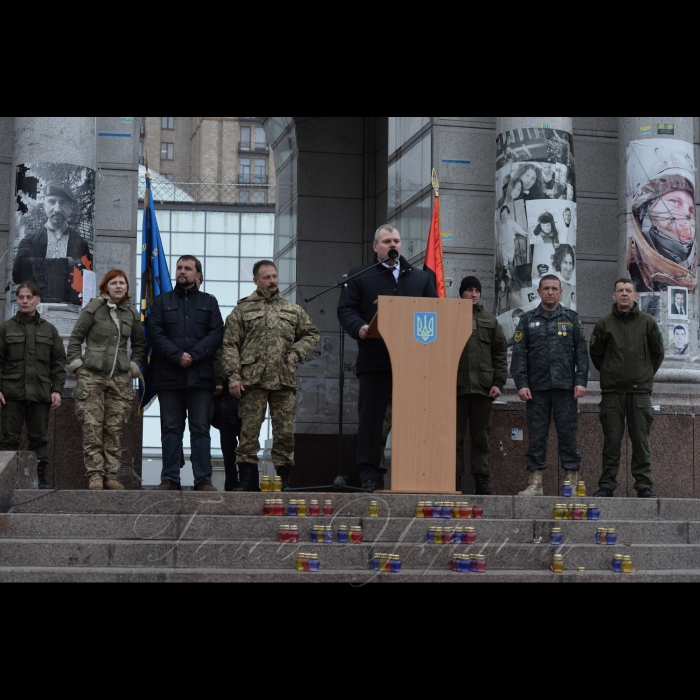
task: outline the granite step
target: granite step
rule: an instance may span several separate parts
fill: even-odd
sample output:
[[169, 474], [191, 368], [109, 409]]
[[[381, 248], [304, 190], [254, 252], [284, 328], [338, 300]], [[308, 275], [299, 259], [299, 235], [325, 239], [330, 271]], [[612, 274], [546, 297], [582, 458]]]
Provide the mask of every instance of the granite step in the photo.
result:
[[[276, 542], [281, 525], [296, 525], [299, 529], [301, 541], [311, 546], [311, 532], [316, 525], [331, 526], [336, 534], [340, 526], [362, 526], [366, 542], [401, 542], [405, 544], [424, 544], [427, 540], [427, 533], [435, 521], [403, 518], [275, 518], [255, 516], [161, 515], [37, 514], [14, 513], [0, 516], [0, 539], [80, 539], [88, 534], [91, 540], [158, 541], [198, 540], [259, 541]], [[547, 544], [552, 527], [561, 527], [566, 542], [572, 544], [593, 544], [598, 527], [616, 528], [619, 544], [700, 544], [700, 523], [673, 521], [638, 521], [618, 520], [598, 522], [560, 522], [539, 520], [481, 520], [477, 521], [440, 521], [439, 527], [474, 527], [479, 543], [531, 544], [540, 537]]]
[[516, 570], [546, 571], [551, 567], [553, 553], [563, 553], [568, 569], [583, 567], [591, 571], [610, 571], [614, 554], [630, 554], [637, 568], [644, 570], [700, 570], [700, 545], [635, 545], [631, 547], [604, 547], [593, 545], [566, 545], [560, 548], [520, 544], [483, 544], [472, 547], [454, 547], [385, 543], [381, 542], [371, 545], [281, 545], [277, 543], [246, 541], [241, 542], [212, 540], [171, 542], [111, 541], [80, 539], [68, 540], [0, 539], [0, 566], [9, 567], [35, 566], [40, 567], [119, 568], [167, 568], [245, 570], [294, 570], [298, 552], [318, 552], [324, 571], [367, 571], [375, 553], [399, 554], [407, 570], [432, 571], [447, 571], [454, 554], [485, 554], [491, 571]]
[[377, 574], [370, 572], [344, 571], [322, 572], [318, 574], [301, 574], [295, 571], [266, 570], [250, 571], [225, 571], [214, 569], [163, 569], [99, 568], [85, 569], [65, 567], [21, 567], [0, 567], [0, 583], [140, 583], [144, 584], [193, 583], [227, 584], [238, 583], [294, 583], [317, 584], [331, 583], [358, 586], [377, 584], [437, 583], [470, 585], [487, 584], [609, 584], [700, 583], [700, 571], [659, 570], [655, 571], [640, 570], [628, 575], [621, 575], [610, 572], [588, 571], [584, 573], [566, 572], [560, 576], [547, 571], [490, 571], [482, 575], [432, 571], [427, 572], [406, 570], [401, 575]]
[[[40, 513], [176, 515], [194, 514], [205, 515], [262, 516], [265, 499], [275, 496], [288, 504], [291, 499], [332, 500], [338, 517], [368, 517], [370, 501], [379, 501], [383, 518], [413, 518], [419, 501], [454, 501], [467, 500], [473, 505], [483, 505], [485, 518], [491, 520], [550, 520], [556, 504], [565, 500], [560, 498], [478, 497], [432, 496], [380, 494], [373, 495], [317, 494], [236, 494], [160, 493], [144, 491], [104, 492], [74, 491], [42, 492], [17, 490], [14, 494], [12, 513]], [[663, 521], [700, 522], [700, 500], [673, 500], [606, 499], [595, 503], [601, 508], [603, 521]], [[590, 496], [583, 499], [571, 499], [589, 504], [597, 501]]]

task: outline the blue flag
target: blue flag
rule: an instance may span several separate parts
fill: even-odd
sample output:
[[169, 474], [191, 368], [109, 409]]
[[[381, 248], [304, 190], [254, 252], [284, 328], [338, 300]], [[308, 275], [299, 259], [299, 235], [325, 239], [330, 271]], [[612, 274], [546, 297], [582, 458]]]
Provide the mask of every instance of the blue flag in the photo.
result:
[[144, 200], [143, 234], [142, 249], [142, 285], [141, 318], [147, 343], [147, 349], [143, 365], [141, 369], [140, 410], [142, 416], [156, 398], [156, 394], [153, 389], [153, 361], [152, 356], [153, 350], [148, 333], [147, 324], [154, 300], [162, 294], [173, 291], [171, 280], [155, 212], [152, 195], [150, 174], [147, 173]]

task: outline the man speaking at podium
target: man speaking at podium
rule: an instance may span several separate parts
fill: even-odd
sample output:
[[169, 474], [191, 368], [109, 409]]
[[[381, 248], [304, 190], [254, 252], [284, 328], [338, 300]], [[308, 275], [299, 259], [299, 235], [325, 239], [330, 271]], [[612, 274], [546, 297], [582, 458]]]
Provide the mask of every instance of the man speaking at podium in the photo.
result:
[[[337, 313], [349, 336], [358, 341], [359, 351], [357, 365], [357, 374], [360, 382], [359, 405], [359, 429], [357, 447], [357, 465], [363, 488], [370, 493], [384, 488], [384, 477], [380, 468], [383, 426], [387, 408], [391, 399], [393, 386], [391, 362], [388, 350], [383, 340], [369, 338], [370, 324], [377, 312], [376, 302], [380, 296], [394, 296], [428, 298], [439, 298], [435, 287], [428, 274], [412, 266], [401, 255], [402, 243], [399, 231], [390, 225], [384, 225], [377, 230], [374, 243], [375, 259], [372, 264], [352, 271], [349, 276], [361, 275], [348, 284], [344, 305], [342, 295]], [[411, 377], [402, 377], [402, 381], [410, 381]]]

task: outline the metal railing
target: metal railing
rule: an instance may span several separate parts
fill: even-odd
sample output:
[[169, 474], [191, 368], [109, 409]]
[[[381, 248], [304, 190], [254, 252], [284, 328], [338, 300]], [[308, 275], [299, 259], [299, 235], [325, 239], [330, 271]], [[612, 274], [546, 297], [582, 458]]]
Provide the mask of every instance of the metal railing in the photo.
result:
[[[229, 182], [217, 183], [196, 181], [184, 183], [180, 182], [173, 182], [157, 179], [152, 180], [152, 189], [154, 202], [175, 203], [195, 203], [269, 205], [275, 203], [274, 195], [275, 191], [267, 177], [250, 176], [250, 182]], [[139, 200], [144, 198], [145, 183], [140, 185]]]

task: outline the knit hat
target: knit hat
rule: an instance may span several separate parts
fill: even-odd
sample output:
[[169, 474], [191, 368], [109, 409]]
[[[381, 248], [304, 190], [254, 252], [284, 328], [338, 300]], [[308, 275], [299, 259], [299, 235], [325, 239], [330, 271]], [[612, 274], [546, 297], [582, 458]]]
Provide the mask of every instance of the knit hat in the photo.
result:
[[471, 288], [476, 288], [482, 294], [482, 285], [480, 281], [475, 277], [467, 277], [462, 281], [460, 289], [460, 297], [462, 297], [465, 291]]

